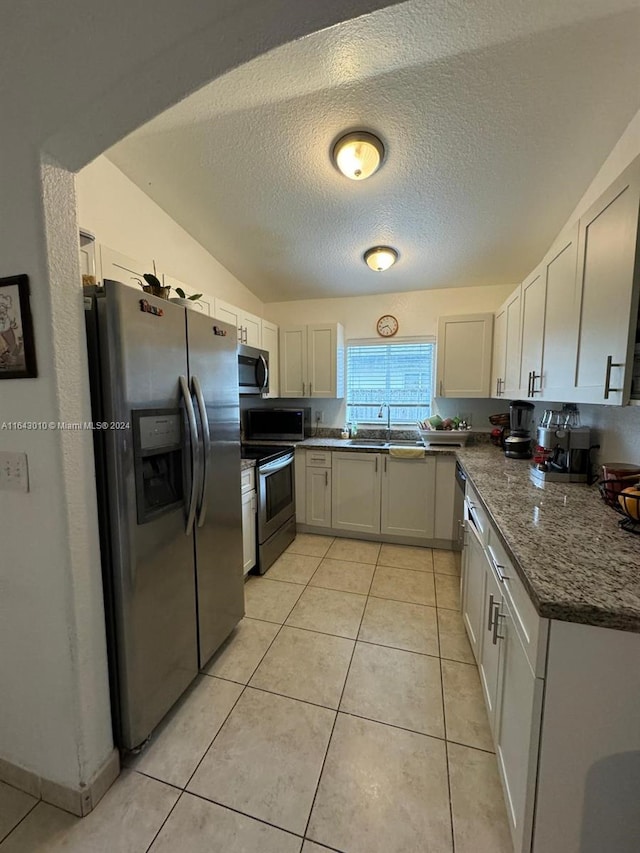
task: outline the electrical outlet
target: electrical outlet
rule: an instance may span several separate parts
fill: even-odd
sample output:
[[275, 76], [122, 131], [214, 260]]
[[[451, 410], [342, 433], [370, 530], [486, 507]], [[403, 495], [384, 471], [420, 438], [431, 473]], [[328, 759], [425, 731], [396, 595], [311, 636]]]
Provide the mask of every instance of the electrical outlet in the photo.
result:
[[320, 424], [323, 423], [323, 411], [321, 410], [316, 410], [315, 413], [315, 420], [316, 424]]
[[29, 492], [27, 458], [26, 453], [16, 453], [0, 451], [0, 490]]

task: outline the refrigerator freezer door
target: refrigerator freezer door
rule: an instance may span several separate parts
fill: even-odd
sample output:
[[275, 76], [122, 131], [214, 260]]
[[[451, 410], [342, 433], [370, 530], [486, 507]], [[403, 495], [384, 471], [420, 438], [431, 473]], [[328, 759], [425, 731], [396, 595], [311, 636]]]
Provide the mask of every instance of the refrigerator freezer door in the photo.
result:
[[[109, 501], [108, 524], [112, 558], [113, 609], [121, 731], [117, 735], [121, 746], [130, 750], [144, 741], [197, 674], [197, 630], [195, 604], [193, 537], [185, 535], [185, 519], [191, 490], [189, 430], [179, 387], [179, 376], [188, 374], [185, 309], [116, 282], [105, 282], [105, 297], [98, 300], [103, 390], [103, 421], [130, 422], [133, 429], [106, 431], [104, 435]], [[153, 478], [162, 468], [162, 428], [154, 429], [153, 412], [173, 410], [172, 422], [182, 434], [182, 447], [172, 451], [171, 466], [182, 475], [183, 497], [171, 508], [151, 514], [149, 520], [138, 523], [137, 502], [141, 500], [141, 478], [147, 478], [146, 486], [153, 491]], [[135, 423], [150, 425], [136, 431]]]
[[[204, 464], [205, 478], [202, 490], [195, 533], [199, 647], [199, 658], [201, 668], [228, 636], [244, 614], [244, 595], [240, 469], [240, 444], [238, 374], [235, 328], [187, 309], [187, 327], [189, 350], [189, 369], [195, 409], [198, 414], [200, 430], [207, 452]], [[206, 426], [202, 418], [203, 408], [206, 414]]]

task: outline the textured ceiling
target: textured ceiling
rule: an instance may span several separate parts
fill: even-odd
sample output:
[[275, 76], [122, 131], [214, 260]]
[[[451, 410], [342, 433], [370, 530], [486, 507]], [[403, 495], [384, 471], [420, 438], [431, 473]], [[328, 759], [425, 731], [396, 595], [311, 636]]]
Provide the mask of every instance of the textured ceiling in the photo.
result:
[[[278, 49], [218, 79], [112, 148], [107, 156], [263, 301], [518, 282], [541, 258], [640, 105], [640, 0], [538, 0], [536, 4], [497, 0], [472, 3], [413, 0], [324, 31]], [[339, 175], [328, 158], [335, 137], [353, 128], [377, 131], [388, 149], [384, 167], [368, 181], [352, 182]], [[397, 265], [385, 273], [372, 273], [361, 260], [365, 249], [379, 243], [395, 245], [401, 255]]]

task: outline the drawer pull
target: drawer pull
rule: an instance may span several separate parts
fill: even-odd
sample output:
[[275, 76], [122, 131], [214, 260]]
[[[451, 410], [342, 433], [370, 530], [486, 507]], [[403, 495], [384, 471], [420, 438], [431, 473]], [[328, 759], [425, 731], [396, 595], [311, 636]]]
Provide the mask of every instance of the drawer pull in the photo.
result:
[[328, 485], [328, 472], [325, 468], [325, 487], [329, 486]]

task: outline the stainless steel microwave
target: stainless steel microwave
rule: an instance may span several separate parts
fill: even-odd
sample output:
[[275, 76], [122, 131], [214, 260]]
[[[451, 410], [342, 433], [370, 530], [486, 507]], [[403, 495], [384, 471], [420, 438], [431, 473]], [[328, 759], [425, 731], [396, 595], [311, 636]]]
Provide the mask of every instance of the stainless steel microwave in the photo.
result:
[[245, 439], [250, 440], [303, 440], [309, 428], [310, 414], [310, 408], [263, 408], [261, 409], [247, 409], [245, 417]]
[[238, 361], [239, 395], [263, 395], [269, 392], [269, 355], [267, 351], [244, 345], [238, 345]]

